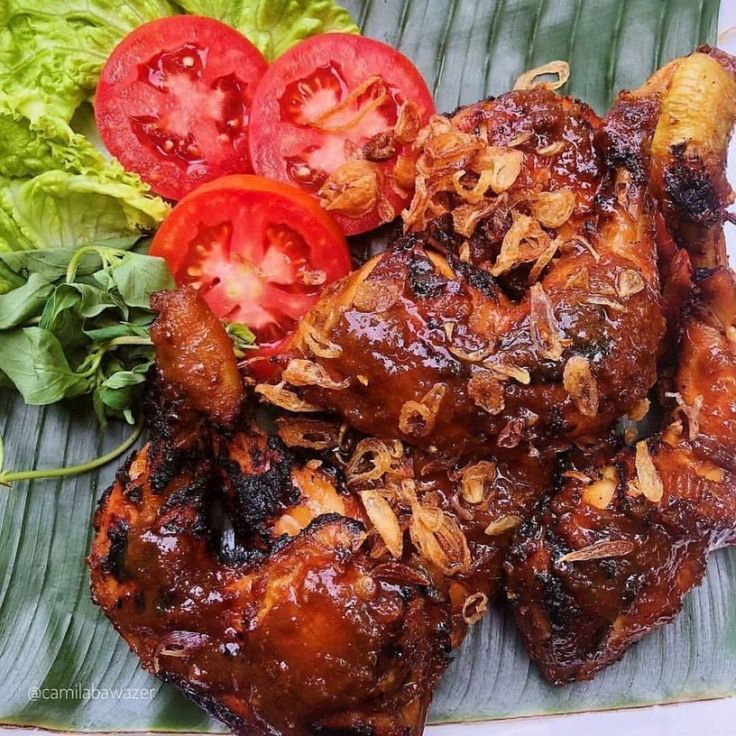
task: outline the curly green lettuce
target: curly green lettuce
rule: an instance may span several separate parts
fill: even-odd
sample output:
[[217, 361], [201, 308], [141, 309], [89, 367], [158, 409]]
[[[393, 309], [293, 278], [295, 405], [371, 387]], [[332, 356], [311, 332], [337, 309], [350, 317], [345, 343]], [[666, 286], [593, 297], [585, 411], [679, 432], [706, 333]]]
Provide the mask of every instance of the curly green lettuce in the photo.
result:
[[346, 10], [331, 0], [178, 0], [178, 4], [187, 12], [214, 17], [236, 28], [258, 47], [268, 60], [274, 59], [296, 43], [308, 37], [325, 32], [359, 33], [359, 29]]
[[177, 7], [167, 0], [26, 0], [3, 0], [0, 5], [0, 90], [11, 95], [22, 94], [30, 89], [42, 93], [46, 106], [45, 114], [69, 122], [80, 104], [91, 97], [101, 70], [112, 48], [127, 34], [142, 23], [177, 12]]
[[[39, 248], [76, 247], [114, 237], [136, 235], [153, 230], [169, 211], [167, 203], [152, 194], [138, 176], [125, 172], [118, 164], [97, 151], [88, 138], [74, 130], [74, 118], [83, 104], [90, 100], [108, 54], [124, 35], [143, 22], [178, 11], [168, 0], [135, 0], [123, 3], [106, 0], [68, 0], [50, 5], [46, 0], [6, 0], [0, 3], [0, 252]], [[0, 294], [10, 286], [0, 268]]]

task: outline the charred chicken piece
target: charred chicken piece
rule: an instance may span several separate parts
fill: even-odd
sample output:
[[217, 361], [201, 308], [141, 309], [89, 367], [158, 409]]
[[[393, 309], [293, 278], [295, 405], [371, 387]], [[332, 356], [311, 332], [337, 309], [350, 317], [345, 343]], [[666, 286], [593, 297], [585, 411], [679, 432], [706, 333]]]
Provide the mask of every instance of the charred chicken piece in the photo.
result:
[[[653, 220], [647, 200], [649, 149], [659, 106], [647, 98], [627, 100], [602, 123], [589, 109], [541, 89], [515, 92], [459, 110], [451, 119], [435, 117], [418, 138], [417, 193], [406, 217], [407, 234], [357, 272], [330, 288], [302, 321], [277, 385], [256, 388], [269, 402], [300, 411], [332, 410], [363, 432], [386, 439], [398, 438], [448, 459], [498, 452], [532, 444], [547, 453], [603, 429], [642, 400], [656, 380], [656, 364], [664, 328]], [[445, 258], [431, 252], [442, 248]]]
[[428, 456], [405, 447], [398, 441], [389, 442], [371, 438], [359, 442], [346, 468], [347, 485], [360, 499], [370, 523], [369, 534], [377, 539], [372, 554], [390, 565], [420, 570], [436, 588], [445, 592], [450, 601], [453, 648], [460, 644], [469, 626], [479, 621], [500, 586], [503, 561], [514, 531], [530, 515], [552, 478], [553, 465], [523, 452], [507, 453], [504, 457], [470, 462], [447, 468]]
[[[160, 294], [155, 301], [160, 314], [152, 333], [157, 348], [158, 388], [150, 406], [151, 440], [125, 467], [99, 503], [90, 558], [93, 597], [150, 672], [177, 686], [238, 733], [289, 734], [336, 733], [419, 734], [435, 685], [447, 665], [450, 647], [459, 645], [468, 627], [481, 618], [500, 583], [501, 563], [515, 527], [527, 518], [550, 478], [550, 467], [524, 453], [449, 469], [397, 442], [362, 438], [343, 465], [329, 463], [327, 450], [336, 451], [341, 440], [337, 427], [322, 419], [282, 416], [278, 421], [280, 439], [251, 426], [241, 431], [224, 419], [242, 412], [243, 390], [233, 378], [234, 357], [220, 326], [195, 291]], [[235, 544], [223, 544], [223, 514], [233, 527]], [[217, 401], [208, 395], [217, 381], [230, 388]], [[297, 454], [304, 449], [325, 451], [320, 459]], [[197, 366], [193, 382], [187, 382], [188, 365]]]
[[704, 47], [685, 59], [677, 59], [660, 70], [642, 90], [642, 94], [663, 95], [662, 110], [652, 144], [653, 169], [652, 176], [652, 190], [664, 215], [668, 229], [679, 246], [687, 251], [695, 268], [711, 268], [728, 265], [723, 228], [724, 208], [734, 202], [734, 196], [726, 177], [726, 157], [733, 126], [736, 107], [736, 86], [733, 81], [736, 74], [734, 59], [723, 52], [709, 47]]
[[[678, 614], [685, 594], [703, 579], [708, 551], [736, 540], [736, 422], [736, 282], [732, 273], [719, 264], [724, 260], [722, 225], [731, 194], [722, 181], [727, 143], [736, 115], [736, 84], [732, 70], [725, 70], [707, 51], [678, 60], [651, 79], [637, 94], [661, 100], [662, 112], [654, 137], [652, 192], [662, 204], [664, 220], [673, 238], [687, 250], [698, 268], [695, 272], [696, 289], [683, 315], [673, 395], [676, 404], [663, 433], [620, 452], [571, 462], [560, 491], [544, 501], [537, 515], [517, 531], [506, 565], [508, 597], [531, 655], [547, 678], [558, 683], [591, 678], [601, 667], [620, 658], [628, 646]], [[704, 177], [689, 188], [690, 206], [684, 207], [686, 167]], [[712, 215], [702, 219], [696, 210], [706, 194], [713, 207]], [[705, 89], [711, 102], [706, 113], [693, 89]]]
[[[681, 609], [684, 595], [702, 581], [709, 550], [736, 540], [736, 481], [733, 395], [736, 390], [736, 355], [727, 335], [735, 326], [736, 285], [731, 274], [721, 268], [698, 284], [699, 296], [684, 324], [682, 357], [677, 379], [679, 405], [665, 433], [605, 458], [573, 463], [563, 475], [563, 489], [544, 501], [538, 515], [519, 529], [506, 562], [508, 596], [530, 655], [548, 679], [556, 683], [588, 679], [603, 666], [620, 658], [628, 647], [651, 630], [672, 620]], [[728, 312], [728, 321], [722, 321], [722, 313]]]
[[[177, 686], [239, 734], [373, 733], [391, 735], [420, 733], [433, 688], [446, 665], [449, 646], [449, 609], [446, 600], [426, 579], [388, 568], [373, 558], [356, 502], [345, 496], [342, 484], [327, 470], [300, 462], [277, 440], [254, 430], [229, 436], [227, 427], [213, 425], [238, 405], [210, 404], [210, 387], [235, 364], [231, 347], [217, 353], [212, 344], [224, 345], [222, 327], [212, 322], [202, 299], [191, 292], [161, 295], [157, 302], [162, 314], [153, 333], [156, 342], [160, 391], [153, 410], [150, 442], [132, 458], [103, 497], [94, 519], [95, 535], [89, 560], [93, 596], [149, 672]], [[218, 506], [229, 506], [237, 544], [223, 548], [216, 518]], [[184, 358], [200, 367], [191, 385], [179, 371]], [[173, 326], [186, 323], [190, 329], [174, 333]], [[172, 339], [180, 350], [171, 352]]]

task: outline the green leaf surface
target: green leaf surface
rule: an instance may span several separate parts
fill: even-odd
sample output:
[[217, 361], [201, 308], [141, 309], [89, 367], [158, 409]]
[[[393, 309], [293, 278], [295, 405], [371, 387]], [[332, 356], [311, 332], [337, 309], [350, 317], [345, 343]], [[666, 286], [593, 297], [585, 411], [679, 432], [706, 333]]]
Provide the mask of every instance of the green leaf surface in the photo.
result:
[[235, 27], [260, 49], [267, 59], [272, 60], [302, 39], [324, 32], [358, 33], [359, 29], [347, 11], [333, 0], [177, 0], [179, 6], [189, 13], [213, 16]]
[[21, 325], [27, 320], [36, 315], [46, 302], [53, 289], [52, 285], [40, 275], [33, 273], [26, 283], [0, 297], [0, 330], [4, 330]]
[[[0, 721], [68, 730], [221, 731], [225, 730], [171, 689], [141, 671], [134, 656], [89, 599], [87, 572], [83, 564], [91, 532], [89, 523], [97, 498], [113, 478], [114, 466], [95, 474], [70, 479], [22, 484], [0, 494], [0, 674]], [[616, 89], [638, 85], [658, 64], [715, 38], [718, 0], [407, 0], [348, 0], [344, 3], [366, 34], [396, 45], [417, 63], [435, 92], [439, 109], [446, 110], [508, 89], [521, 71], [552, 59], [568, 59], [573, 68], [567, 91], [604, 110]], [[476, 719], [598, 709], [732, 695], [736, 687], [736, 550], [713, 554], [704, 585], [688, 598], [683, 614], [673, 624], [654, 633], [591, 682], [557, 689], [544, 683], [525, 655], [506, 610], [498, 608], [472, 631], [439, 688], [430, 716], [433, 721]], [[93, 415], [75, 404], [36, 409], [0, 391], [0, 431], [5, 435], [7, 468], [48, 467], [83, 461], [118, 444], [129, 429], [117, 423], [100, 433]], [[106, 699], [72, 696], [32, 699], [29, 688], [72, 688], [77, 686], [107, 691]], [[112, 372], [96, 400], [116, 402], [135, 377]], [[134, 334], [134, 327], [110, 324], [98, 339]], [[95, 8], [95, 2], [78, 0], [68, 6]], [[115, 696], [126, 688], [138, 697]]]
[[46, 405], [83, 393], [87, 382], [70, 367], [61, 344], [56, 336], [49, 331], [40, 327], [27, 327], [0, 333], [0, 369], [16, 386], [26, 403], [34, 405]]
[[130, 307], [148, 308], [151, 293], [158, 290], [174, 288], [175, 284], [166, 263], [163, 259], [131, 253], [120, 266], [113, 271], [113, 280], [123, 300]]

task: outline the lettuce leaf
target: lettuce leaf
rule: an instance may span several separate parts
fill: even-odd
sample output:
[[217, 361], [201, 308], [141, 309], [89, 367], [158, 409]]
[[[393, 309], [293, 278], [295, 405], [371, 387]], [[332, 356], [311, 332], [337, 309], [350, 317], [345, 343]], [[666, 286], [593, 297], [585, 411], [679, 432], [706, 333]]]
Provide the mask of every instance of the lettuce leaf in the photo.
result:
[[144, 22], [175, 13], [177, 8], [168, 0], [66, 0], [3, 0], [0, 4], [0, 89], [9, 94], [24, 94], [29, 88], [41, 92], [45, 98], [48, 113], [68, 122], [81, 102], [91, 97], [101, 69], [113, 47], [129, 32]]
[[[29, 91], [15, 99], [0, 91], [0, 251], [77, 246], [105, 239], [150, 231], [165, 217], [169, 209], [164, 201], [149, 194], [148, 187], [135, 175], [127, 173], [116, 163], [106, 158], [83, 136], [75, 132], [60, 118], [47, 115], [42, 95], [37, 91]], [[5, 290], [0, 282], [0, 293]]]
[[214, 17], [236, 28], [258, 47], [268, 60], [274, 59], [299, 41], [319, 33], [330, 32], [359, 33], [359, 29], [346, 10], [331, 0], [178, 0], [178, 4], [187, 12]]
[[[106, 0], [67, 0], [59, 10], [45, 0], [3, 0], [0, 4], [0, 252], [38, 248], [77, 247], [109, 238], [136, 235], [153, 230], [170, 210], [166, 202], [151, 194], [148, 186], [96, 149], [88, 137], [74, 130], [72, 124], [79, 107], [91, 97], [102, 65], [113, 46], [128, 32], [144, 21], [178, 11], [168, 0], [134, 0], [123, 3]], [[0, 270], [0, 294], [10, 289], [12, 279]]]
[[165, 216], [169, 208], [162, 200], [148, 196], [141, 186], [126, 181], [129, 175], [123, 175], [119, 180], [99, 175], [82, 175], [53, 169], [31, 179], [0, 180], [0, 250], [14, 250], [32, 248], [74, 247], [117, 237], [122, 234], [151, 231]]

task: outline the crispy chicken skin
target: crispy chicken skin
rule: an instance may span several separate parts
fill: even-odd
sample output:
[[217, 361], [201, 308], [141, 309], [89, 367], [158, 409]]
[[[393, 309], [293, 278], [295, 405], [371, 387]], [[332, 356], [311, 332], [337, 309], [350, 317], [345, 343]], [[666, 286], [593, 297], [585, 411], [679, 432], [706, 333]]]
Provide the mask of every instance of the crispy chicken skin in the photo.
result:
[[[664, 324], [653, 218], [646, 197], [648, 178], [648, 145], [656, 120], [657, 104], [639, 104], [621, 123], [621, 111], [601, 122], [588, 108], [540, 89], [515, 92], [462, 109], [424, 144], [424, 159], [437, 160], [432, 147], [462, 151], [478, 143], [480, 130], [487, 131], [479, 156], [524, 155], [518, 175], [509, 189], [474, 206], [453, 192], [440, 191], [434, 207], [449, 210], [418, 233], [409, 232], [388, 250], [328, 290], [302, 321], [290, 354], [297, 363], [314, 362], [330, 381], [293, 380], [288, 363], [279, 376], [283, 386], [314, 406], [338, 412], [351, 426], [384, 439], [397, 438], [450, 458], [498, 452], [528, 443], [547, 453], [608, 426], [644, 398], [654, 382]], [[485, 217], [468, 237], [456, 213], [480, 206]], [[426, 177], [436, 187], [450, 186], [442, 169]], [[457, 185], [471, 188], [478, 175]], [[431, 253], [441, 247], [446, 259]]]
[[[695, 288], [678, 323], [679, 341], [670, 413], [662, 433], [630, 448], [572, 460], [557, 492], [543, 501], [536, 516], [517, 531], [507, 562], [507, 593], [530, 653], [548, 679], [558, 683], [589, 678], [603, 666], [621, 657], [626, 648], [656, 627], [668, 622], [680, 611], [684, 595], [703, 579], [708, 551], [736, 540], [736, 448], [734, 392], [736, 388], [736, 280], [724, 263], [722, 222], [733, 196], [722, 178], [726, 148], [736, 113], [736, 80], [709, 53], [698, 53], [674, 63], [654, 77], [636, 96], [661, 100], [662, 111], [652, 143], [652, 194], [660, 204], [669, 233], [695, 265]], [[708, 90], [710, 120], [696, 95], [691, 106], [685, 106], [685, 95], [695, 89]], [[706, 200], [712, 211], [704, 218], [701, 204]], [[694, 181], [683, 167], [701, 177]]]
[[[223, 327], [211, 324], [203, 301], [197, 296], [167, 293], [156, 300], [162, 313], [155, 331], [159, 392], [152, 406], [151, 439], [129, 462], [102, 499], [94, 519], [95, 536], [89, 560], [93, 596], [150, 672], [177, 686], [240, 734], [370, 733], [391, 735], [420, 733], [434, 685], [446, 666], [449, 647], [449, 606], [426, 578], [400, 569], [388, 569], [372, 556], [358, 508], [336, 476], [323, 468], [305, 466], [277, 439], [254, 429], [233, 435], [214, 429], [210, 420], [222, 418], [219, 402], [207, 416], [191, 408], [208, 406], [204, 391], [235, 362], [231, 348], [217, 353], [209, 349], [212, 332]], [[192, 360], [202, 358], [196, 382], [182, 391], [178, 383], [180, 357], [160, 348], [159, 336], [170, 334], [169, 319], [184, 320], [190, 329], [178, 342]], [[230, 508], [237, 545], [222, 549], [213, 511], [219, 502]], [[290, 534], [281, 533], [280, 523], [288, 515]]]
[[[735, 324], [736, 283], [728, 270], [720, 269], [703, 277], [683, 326], [683, 344], [676, 385], [683, 408], [677, 409], [664, 433], [616, 453], [570, 462], [558, 492], [544, 501], [536, 516], [518, 530], [506, 562], [507, 594], [529, 652], [547, 678], [555, 683], [587, 679], [605, 665], [620, 658], [625, 649], [654, 628], [672, 620], [681, 609], [684, 595], [701, 582], [709, 550], [736, 540], [736, 492], [733, 391], [736, 387], [736, 355], [728, 334]], [[720, 319], [725, 310], [729, 321]]]

